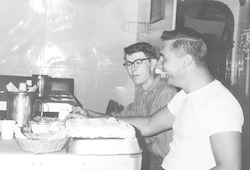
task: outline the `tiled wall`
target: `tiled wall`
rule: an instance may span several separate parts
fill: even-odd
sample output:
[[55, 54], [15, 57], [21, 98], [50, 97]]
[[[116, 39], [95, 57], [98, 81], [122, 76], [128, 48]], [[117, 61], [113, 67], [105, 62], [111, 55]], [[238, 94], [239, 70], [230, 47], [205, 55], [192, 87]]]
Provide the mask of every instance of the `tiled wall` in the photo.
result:
[[[0, 0], [0, 74], [7, 75], [19, 75], [30, 76], [33, 74], [45, 74], [54, 77], [74, 78], [75, 82], [75, 95], [84, 107], [99, 111], [105, 111], [108, 103], [109, 99], [113, 99], [125, 105], [132, 101], [134, 96], [134, 85], [127, 74], [127, 72], [122, 65], [123, 61], [123, 48], [138, 41], [138, 32], [146, 35], [148, 30], [138, 31], [138, 23], [131, 23], [128, 28], [125, 28], [126, 24], [131, 18], [136, 20], [138, 15], [138, 1], [134, 0]], [[143, 41], [147, 41], [146, 37]]]

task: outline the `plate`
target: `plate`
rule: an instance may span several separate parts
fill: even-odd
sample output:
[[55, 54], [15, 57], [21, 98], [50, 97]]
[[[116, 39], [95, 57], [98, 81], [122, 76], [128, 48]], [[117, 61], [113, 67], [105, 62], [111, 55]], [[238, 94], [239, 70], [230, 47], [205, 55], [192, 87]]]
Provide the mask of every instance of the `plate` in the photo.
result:
[[47, 117], [35, 116], [37, 117], [33, 117], [33, 121], [38, 122], [47, 122], [47, 123], [55, 121], [60, 121], [60, 119], [51, 117]]

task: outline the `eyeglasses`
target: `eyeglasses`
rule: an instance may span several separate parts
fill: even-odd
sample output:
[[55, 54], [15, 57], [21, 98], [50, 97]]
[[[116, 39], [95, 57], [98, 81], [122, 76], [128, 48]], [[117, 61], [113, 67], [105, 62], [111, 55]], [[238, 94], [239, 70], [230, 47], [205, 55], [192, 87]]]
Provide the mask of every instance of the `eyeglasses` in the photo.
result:
[[123, 64], [129, 71], [132, 67], [133, 64], [136, 68], [137, 68], [142, 66], [142, 62], [145, 60], [152, 59], [150, 58], [146, 58], [142, 59], [138, 59], [132, 62], [130, 62], [128, 61]]

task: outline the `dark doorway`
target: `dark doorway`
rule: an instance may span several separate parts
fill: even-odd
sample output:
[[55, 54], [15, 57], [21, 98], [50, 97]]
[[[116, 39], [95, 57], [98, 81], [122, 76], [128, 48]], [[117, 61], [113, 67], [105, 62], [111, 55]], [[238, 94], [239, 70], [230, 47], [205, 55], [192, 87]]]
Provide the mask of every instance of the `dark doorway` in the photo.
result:
[[[221, 81], [225, 86], [229, 88], [237, 98], [242, 106], [245, 118], [243, 129], [242, 142], [242, 149], [243, 153], [242, 158], [242, 169], [246, 170], [250, 170], [250, 166], [249, 161], [250, 155], [249, 144], [250, 138], [249, 129], [250, 125], [249, 121], [250, 117], [249, 112], [250, 108], [249, 107], [250, 96], [245, 96], [244, 92], [244, 88], [240, 89], [232, 90], [231, 77], [231, 61], [233, 44], [234, 22], [234, 18], [232, 13], [228, 6], [221, 2], [216, 1], [198, 0], [186, 0], [178, 3], [177, 8], [177, 14], [176, 27], [179, 28], [184, 26], [193, 28], [204, 35], [206, 42], [208, 46], [208, 66], [210, 70], [214, 77]], [[239, 80], [244, 82], [244, 78]], [[240, 85], [237, 85], [236, 88], [240, 87]], [[243, 3], [243, 1], [239, 1]]]
[[208, 67], [213, 76], [219, 80], [225, 85], [229, 88], [231, 81], [230, 82], [231, 70], [231, 62], [233, 43], [234, 21], [233, 15], [231, 11], [228, 6], [221, 2], [215, 1], [195, 1], [185, 0], [187, 1], [180, 2], [177, 7], [177, 14], [176, 27], [190, 27], [203, 34], [205, 40], [208, 47]]

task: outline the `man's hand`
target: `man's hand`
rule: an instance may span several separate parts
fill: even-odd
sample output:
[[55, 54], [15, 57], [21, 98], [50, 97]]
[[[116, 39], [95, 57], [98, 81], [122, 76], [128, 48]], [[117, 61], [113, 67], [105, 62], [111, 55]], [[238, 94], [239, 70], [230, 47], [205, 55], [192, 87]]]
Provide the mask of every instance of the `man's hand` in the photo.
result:
[[82, 115], [87, 116], [88, 116], [88, 111], [83, 109], [84, 108], [82, 108], [78, 106], [74, 108], [72, 112], [74, 114]]
[[77, 118], [87, 118], [88, 116], [88, 111], [81, 108], [81, 107], [78, 106], [73, 109], [71, 114], [67, 115], [64, 119], [64, 121], [67, 121], [68, 119]]
[[64, 121], [67, 121], [68, 119], [81, 118], [88, 118], [88, 117], [84, 115], [76, 114], [73, 113], [68, 115], [64, 118]]

